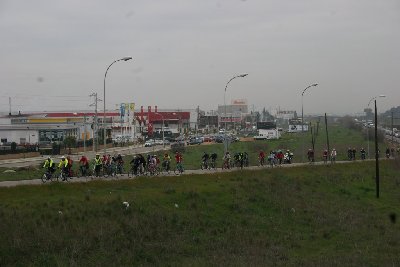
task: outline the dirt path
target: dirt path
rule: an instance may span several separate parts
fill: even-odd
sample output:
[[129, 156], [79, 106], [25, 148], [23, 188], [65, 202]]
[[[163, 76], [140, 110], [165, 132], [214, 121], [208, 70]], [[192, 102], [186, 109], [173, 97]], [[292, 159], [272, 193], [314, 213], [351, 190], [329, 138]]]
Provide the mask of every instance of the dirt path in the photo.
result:
[[[81, 177], [79, 178], [75, 177], [63, 183], [84, 183], [93, 181], [98, 180], [104, 180], [111, 181], [135, 179], [134, 177], [128, 177], [126, 173], [125, 175], [116, 177], [106, 177], [108, 178], [103, 177], [99, 178], [100, 177]], [[0, 182], [0, 187], [13, 187], [23, 185], [43, 185], [41, 179], [35, 179], [31, 180], [6, 181]], [[185, 170], [184, 174], [208, 174], [226, 172], [241, 171], [237, 168], [227, 169], [223, 169], [219, 168], [216, 170]], [[311, 165], [308, 163], [301, 163], [285, 164], [280, 166], [276, 166], [273, 168], [284, 168], [302, 166], [307, 166], [324, 165], [324, 162], [316, 162]], [[246, 170], [272, 169], [270, 167], [265, 165], [261, 167], [259, 166], [250, 166], [243, 169]], [[161, 173], [158, 177], [176, 176], [173, 172], [168, 173]], [[350, 164], [353, 162], [347, 161], [339, 161], [335, 164]], [[51, 182], [47, 182], [46, 184], [53, 183]]]

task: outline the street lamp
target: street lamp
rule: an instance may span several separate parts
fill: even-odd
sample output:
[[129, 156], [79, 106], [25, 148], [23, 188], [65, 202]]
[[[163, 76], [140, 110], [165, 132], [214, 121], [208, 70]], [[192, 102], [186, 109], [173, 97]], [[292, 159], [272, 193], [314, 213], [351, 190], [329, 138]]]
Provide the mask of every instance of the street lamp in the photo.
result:
[[164, 139], [165, 141], [164, 136], [164, 119], [163, 115], [159, 113], [154, 113], [161, 116], [162, 120], [162, 134], [163, 146], [165, 149], [165, 144]]
[[[302, 96], [301, 100], [302, 104], [302, 117], [301, 121], [302, 127], [301, 126], [302, 131], [302, 135], [304, 131], [304, 120], [303, 116], [304, 116], [303, 102], [303, 98], [304, 94], [308, 88], [309, 89], [311, 87], [315, 87], [319, 84], [315, 83], [313, 84], [312, 84], [308, 86], [302, 91], [302, 95], [300, 96]], [[304, 136], [302, 139], [302, 160], [304, 163]]]
[[226, 100], [226, 94], [227, 88], [229, 83], [236, 78], [242, 78], [247, 76], [248, 74], [246, 73], [244, 74], [237, 75], [231, 78], [227, 83], [225, 87], [224, 94], [224, 109], [225, 123], [225, 127], [224, 136], [225, 134], [224, 141], [224, 152], [226, 153], [228, 149], [228, 142], [226, 136], [227, 127], [226, 114], [227, 114], [226, 109], [226, 103], [225, 98]]
[[103, 110], [103, 130], [104, 148], [104, 154], [106, 154], [106, 131], [105, 120], [106, 114], [105, 116], [106, 104], [106, 100], [105, 96], [106, 88], [106, 79], [107, 73], [110, 67], [115, 63], [119, 61], [127, 61], [132, 59], [132, 57], [126, 57], [116, 60], [109, 65], [105, 73], [104, 80], [104, 84], [103, 101], [103, 105], [104, 103]]
[[[370, 159], [370, 150], [369, 133], [369, 129], [368, 118], [366, 118], [367, 130], [367, 139], [368, 159]], [[376, 100], [378, 98], [382, 98], [387, 96], [385, 95], [380, 95], [376, 96], [370, 99], [370, 101], [368, 103], [367, 107], [368, 109], [372, 101]]]

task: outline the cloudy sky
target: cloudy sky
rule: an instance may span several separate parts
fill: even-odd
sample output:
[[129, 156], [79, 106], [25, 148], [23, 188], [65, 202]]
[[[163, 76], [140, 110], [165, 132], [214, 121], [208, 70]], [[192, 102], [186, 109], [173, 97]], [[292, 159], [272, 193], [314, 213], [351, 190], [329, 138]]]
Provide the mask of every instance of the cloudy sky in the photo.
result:
[[8, 111], [8, 101], [11, 96], [14, 111], [69, 109], [87, 109], [92, 100], [87, 96], [95, 91], [103, 99], [103, 80], [106, 69], [116, 59], [131, 56], [134, 60], [114, 64], [109, 70], [106, 81], [106, 105], [112, 110], [120, 102], [135, 102], [137, 106], [157, 105], [161, 108], [200, 108], [206, 110], [214, 109], [223, 102], [225, 84], [234, 75], [248, 73], [247, 77], [234, 79], [229, 85], [226, 95], [227, 103], [234, 99], [247, 99], [250, 107], [301, 111], [301, 91], [310, 84], [319, 83], [318, 87], [309, 88], [304, 97], [305, 114], [347, 114], [361, 113], [372, 97], [381, 94], [387, 95], [386, 99], [379, 99], [379, 107], [381, 111], [400, 105], [400, 1], [396, 0], [169, 0], [84, 1], [72, 0], [59, 1], [53, 0], [22, 1], [18, 0], [0, 0], [0, 111]]

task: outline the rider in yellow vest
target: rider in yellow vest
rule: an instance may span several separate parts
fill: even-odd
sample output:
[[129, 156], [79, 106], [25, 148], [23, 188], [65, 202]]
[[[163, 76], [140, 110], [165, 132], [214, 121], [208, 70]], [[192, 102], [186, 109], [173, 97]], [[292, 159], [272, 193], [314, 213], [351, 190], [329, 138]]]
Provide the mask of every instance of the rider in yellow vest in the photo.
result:
[[50, 173], [54, 173], [55, 169], [54, 170], [55, 164], [51, 158], [49, 156], [45, 161], [43, 167], [43, 168], [47, 168]]

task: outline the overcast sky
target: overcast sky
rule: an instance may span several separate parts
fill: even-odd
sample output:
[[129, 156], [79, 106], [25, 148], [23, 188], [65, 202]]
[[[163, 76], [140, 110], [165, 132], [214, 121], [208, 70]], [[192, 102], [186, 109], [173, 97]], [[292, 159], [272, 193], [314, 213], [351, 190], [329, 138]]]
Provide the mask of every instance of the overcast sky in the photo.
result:
[[304, 113], [352, 114], [362, 112], [370, 99], [380, 93], [388, 96], [379, 100], [379, 111], [400, 105], [400, 1], [395, 0], [186, 0], [66, 1], [46, 0], [40, 1], [0, 0], [0, 111], [8, 111], [8, 97], [12, 98], [13, 111], [68, 109], [87, 109], [92, 100], [87, 96], [95, 91], [103, 99], [103, 80], [106, 69], [116, 59], [131, 56], [134, 60], [114, 64], [109, 70], [106, 81], [106, 104], [110, 109], [120, 102], [135, 102], [137, 106], [157, 105], [161, 108], [195, 108], [198, 104], [202, 110], [216, 109], [223, 102], [225, 84], [234, 75], [248, 73], [248, 77], [235, 79], [229, 84], [226, 96], [227, 103], [234, 99], [247, 99], [251, 109], [276, 108], [301, 111], [301, 91], [310, 84], [319, 83], [318, 87], [309, 88], [304, 97]]

